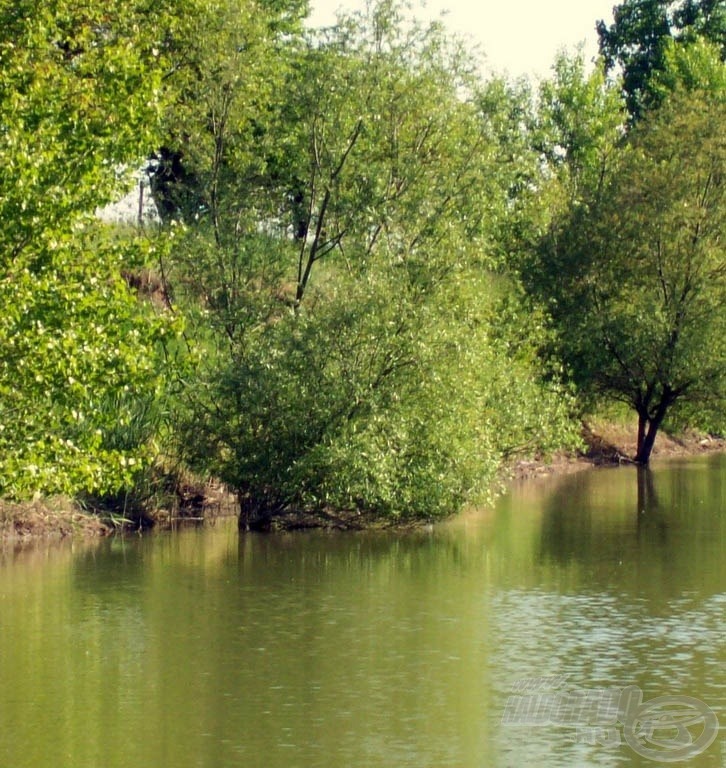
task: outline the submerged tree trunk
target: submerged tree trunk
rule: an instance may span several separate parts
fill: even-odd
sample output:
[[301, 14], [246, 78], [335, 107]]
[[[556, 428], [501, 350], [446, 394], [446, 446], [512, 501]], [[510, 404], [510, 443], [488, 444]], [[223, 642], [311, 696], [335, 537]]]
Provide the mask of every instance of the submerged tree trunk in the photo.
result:
[[238, 490], [238, 502], [239, 508], [238, 527], [240, 531], [249, 531], [250, 527], [251, 510], [248, 497], [244, 492]]
[[256, 531], [268, 531], [272, 529], [274, 519], [283, 513], [286, 508], [286, 501], [280, 497], [276, 496], [271, 497], [257, 496], [248, 489], [238, 489], [237, 494], [239, 506], [238, 529], [243, 532]]

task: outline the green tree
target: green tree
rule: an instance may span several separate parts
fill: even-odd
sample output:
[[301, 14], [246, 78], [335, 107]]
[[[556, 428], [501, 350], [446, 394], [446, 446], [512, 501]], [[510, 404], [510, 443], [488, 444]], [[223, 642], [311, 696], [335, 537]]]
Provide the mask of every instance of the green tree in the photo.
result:
[[517, 201], [519, 212], [516, 229], [512, 230], [511, 245], [516, 254], [512, 261], [528, 294], [549, 300], [547, 296], [553, 273], [549, 272], [550, 265], [558, 263], [558, 254], [564, 247], [562, 240], [570, 233], [563, 223], [576, 213], [587, 222], [593, 205], [599, 199], [604, 185], [617, 167], [624, 139], [627, 116], [618, 83], [608, 82], [600, 66], [588, 73], [582, 51], [573, 56], [562, 54], [556, 58], [551, 77], [541, 83], [534, 112], [529, 121], [527, 139], [536, 161], [537, 172], [520, 192]]
[[723, 310], [726, 299], [726, 263], [724, 259], [724, 178], [726, 150], [721, 129], [724, 118], [723, 92], [679, 91], [671, 95], [659, 110], [649, 113], [632, 132], [617, 167], [611, 170], [599, 195], [587, 208], [574, 208], [548, 235], [537, 273], [538, 287], [531, 281], [530, 288], [546, 298], [560, 333], [563, 355], [577, 381], [587, 391], [623, 401], [636, 410], [639, 420], [637, 462], [647, 465], [657, 433], [667, 415], [688, 404], [722, 411], [726, 379], [726, 328]]
[[110, 492], [129, 485], [137, 471], [149, 458], [150, 432], [143, 423], [159, 387], [159, 344], [171, 325], [139, 308], [119, 274], [123, 261], [138, 260], [148, 244], [130, 239], [123, 249], [110, 245], [92, 222], [93, 209], [111, 200], [124, 186], [124, 168], [135, 166], [153, 145], [167, 62], [163, 51], [169, 8], [159, 3], [151, 21], [146, 4], [126, 3], [80, 4], [61, 0], [51, 3], [0, 3], [0, 161], [4, 169], [0, 184], [0, 299], [3, 309], [0, 321], [0, 445], [0, 494], [19, 497], [40, 493]]
[[0, 216], [4, 222], [0, 236], [0, 258], [5, 268], [28, 251], [28, 260], [40, 260], [46, 243], [53, 242], [57, 230], [66, 228], [71, 217], [109, 202], [119, 189], [119, 169], [142, 158], [156, 122], [161, 93], [162, 67], [159, 41], [139, 30], [152, 27], [139, 4], [110, 2], [95, 6], [64, 2], [45, 4], [37, 2], [12, 3], [3, 1], [0, 7], [0, 68], [2, 72], [0, 154], [4, 171], [0, 183]]
[[[172, 67], [166, 83], [172, 95], [165, 110], [160, 144], [155, 153], [158, 168], [152, 178], [153, 193], [163, 219], [197, 224], [201, 221], [213, 227], [215, 236], [220, 239], [246, 226], [245, 211], [239, 206], [249, 189], [255, 189], [257, 204], [260, 199], [260, 184], [269, 184], [267, 166], [285, 149], [275, 145], [278, 136], [274, 133], [275, 107], [284, 96], [288, 51], [300, 44], [302, 18], [308, 4], [302, 0], [216, 0], [203, 3], [197, 12], [178, 22], [167, 46]], [[257, 211], [260, 218], [273, 215], [274, 211]]]
[[720, 48], [722, 59], [726, 54], [726, 8], [721, 0], [625, 0], [614, 8], [614, 23], [608, 27], [602, 19], [597, 25], [600, 49], [608, 70], [618, 65], [622, 68], [623, 86], [631, 116], [637, 120], [646, 110], [659, 104], [659, 93], [652, 88], [652, 75], [666, 69], [666, 51], [670, 42], [688, 46], [699, 35]]
[[623, 102], [617, 88], [607, 81], [602, 66], [597, 66], [590, 74], [586, 70], [584, 56], [581, 51], [574, 56], [558, 55], [553, 66], [553, 75], [540, 85], [537, 115], [530, 139], [541, 158], [546, 164], [545, 168], [563, 188], [568, 205], [581, 204], [590, 197], [600, 184], [609, 167], [614, 161], [623, 132], [625, 118]]
[[[190, 389], [190, 414], [181, 431], [194, 463], [222, 477], [239, 492], [243, 525], [291, 509], [365, 510], [388, 515], [439, 515], [455, 511], [464, 501], [479, 497], [506, 455], [547, 445], [567, 431], [559, 389], [541, 384], [532, 351], [537, 328], [510, 343], [493, 310], [501, 292], [486, 269], [497, 265], [499, 226], [509, 207], [521, 165], [508, 166], [502, 142], [505, 91], [478, 93], [467, 53], [448, 39], [439, 26], [405, 25], [399, 5], [383, 1], [365, 14], [344, 19], [325, 36], [282, 51], [283, 88], [273, 90], [253, 129], [262, 146], [257, 173], [248, 174], [246, 121], [227, 120], [224, 141], [209, 142], [197, 176], [214, 179], [214, 167], [222, 168], [216, 199], [189, 229], [175, 256], [175, 272], [200, 307], [197, 336], [206, 351], [197, 386]], [[241, 106], [249, 100], [241, 80], [237, 97]]]
[[[170, 321], [140, 306], [119, 276], [121, 254], [99, 245], [97, 236], [76, 234], [75, 240], [56, 246], [47, 266], [39, 270], [21, 267], [5, 272], [0, 279], [0, 300], [3, 310], [0, 323], [0, 497], [25, 498], [34, 494], [113, 494], [132, 487], [135, 479], [155, 457], [152, 447], [158, 425], [155, 411], [162, 386], [162, 345], [175, 331]], [[128, 259], [128, 245], [122, 257]]]
[[726, 70], [718, 47], [704, 38], [696, 37], [688, 46], [680, 45], [673, 41], [669, 41], [666, 47], [664, 57], [664, 69], [654, 73], [651, 82], [652, 89], [659, 103], [666, 99], [668, 95], [681, 89], [689, 91], [699, 91], [717, 93], [726, 91]]

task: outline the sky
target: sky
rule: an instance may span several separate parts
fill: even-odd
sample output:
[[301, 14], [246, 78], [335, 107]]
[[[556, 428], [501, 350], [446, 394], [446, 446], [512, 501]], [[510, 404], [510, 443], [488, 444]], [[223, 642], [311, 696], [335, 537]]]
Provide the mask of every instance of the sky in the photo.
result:
[[[480, 46], [485, 56], [485, 70], [491, 73], [507, 73], [510, 77], [529, 76], [535, 78], [547, 77], [556, 55], [561, 48], [573, 52], [579, 43], [584, 42], [586, 61], [593, 59], [597, 53], [597, 35], [595, 30], [596, 20], [603, 19], [611, 25], [613, 7], [619, 0], [427, 0], [423, 7], [420, 0], [412, 0], [416, 17], [422, 19], [437, 19], [444, 10], [449, 11], [444, 18], [446, 26], [455, 33], [464, 35]], [[364, 6], [364, 0], [311, 0], [311, 22], [315, 27], [334, 24], [337, 9], [354, 10]]]

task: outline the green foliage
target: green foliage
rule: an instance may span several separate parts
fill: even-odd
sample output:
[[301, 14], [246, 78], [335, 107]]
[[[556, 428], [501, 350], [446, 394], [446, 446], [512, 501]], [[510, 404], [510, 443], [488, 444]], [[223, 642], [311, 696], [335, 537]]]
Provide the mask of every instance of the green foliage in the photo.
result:
[[0, 184], [0, 307], [0, 494], [17, 498], [47, 493], [113, 492], [131, 484], [152, 453], [154, 432], [152, 415], [160, 385], [160, 346], [171, 330], [169, 323], [140, 307], [120, 277], [123, 263], [142, 260], [146, 244], [129, 238], [114, 245], [89, 224], [88, 215], [123, 190], [125, 168], [136, 164], [155, 141], [166, 60], [163, 47], [172, 9], [160, 2], [151, 16], [145, 3], [80, 4], [62, 1], [50, 3], [0, 3], [0, 161], [4, 169]]
[[681, 90], [709, 92], [714, 94], [726, 92], [726, 69], [718, 47], [703, 38], [695, 38], [687, 47], [669, 40], [664, 53], [664, 68], [653, 74], [651, 82], [652, 88], [657, 97], [659, 104], [671, 94]]
[[677, 3], [670, 0], [625, 0], [614, 8], [614, 23], [609, 27], [601, 20], [597, 25], [601, 53], [609, 70], [618, 65], [622, 66], [623, 86], [631, 116], [636, 120], [647, 110], [659, 105], [663, 93], [653, 86], [653, 77], [666, 68], [668, 50], [671, 45], [688, 46], [699, 37], [709, 41], [718, 48], [722, 59], [726, 54], [726, 8], [722, 0], [683, 0]]
[[603, 184], [617, 166], [624, 139], [626, 117], [619, 87], [605, 79], [602, 69], [596, 68], [588, 74], [582, 52], [574, 56], [560, 55], [555, 61], [551, 78], [542, 82], [539, 90], [536, 112], [531, 119], [527, 137], [536, 160], [537, 172], [520, 192], [516, 201], [518, 214], [508, 243], [513, 254], [512, 266], [519, 271], [528, 293], [539, 296], [551, 310], [558, 299], [552, 280], [556, 278], [560, 255], [568, 246], [563, 240], [569, 237], [570, 228], [562, 226], [562, 221], [576, 216], [588, 222], [590, 209], [601, 193]]
[[0, 368], [0, 495], [22, 499], [37, 492], [74, 495], [82, 491], [99, 493], [112, 492], [128, 485], [151, 457], [152, 421], [147, 416], [160, 390], [161, 344], [171, 329], [167, 321], [142, 312], [119, 275], [117, 258], [113, 253], [95, 249], [93, 263], [77, 243], [69, 243], [54, 250], [52, 261], [38, 272], [24, 267], [5, 274], [0, 282], [0, 301], [5, 309], [0, 320], [0, 347], [3, 351]]
[[[156, 4], [151, 23], [144, 4], [114, 2], [95, 9], [62, 0], [51, 5], [1, 4], [0, 157], [7, 172], [0, 182], [0, 302], [0, 494], [21, 497], [44, 491], [124, 498], [134, 485], [150, 484], [161, 442], [173, 434], [177, 456], [197, 471], [221, 478], [238, 492], [245, 520], [293, 509], [367, 511], [388, 516], [442, 516], [487, 496], [503, 465], [517, 457], [577, 445], [573, 395], [561, 382], [563, 371], [579, 386], [579, 404], [604, 394], [634, 407], [653, 435], [666, 416], [721, 428], [724, 392], [723, 139], [723, 18], [716, 3], [628, 0], [616, 9], [616, 25], [599, 28], [607, 65], [621, 64], [633, 121], [628, 131], [621, 92], [601, 68], [587, 74], [583, 56], [559, 57], [535, 99], [526, 84], [479, 80], [471, 54], [439, 25], [416, 24], [402, 3], [380, 0], [322, 32], [303, 32], [304, 0], [194, 0]], [[125, 172], [153, 153], [159, 164], [151, 185], [165, 225], [153, 236], [89, 225], [88, 214], [123, 190]], [[163, 275], [169, 307], [134, 298], [120, 275], [154, 266]]]
[[[439, 28], [404, 24], [399, 5], [380, 2], [365, 14], [346, 18], [321, 38], [282, 50], [265, 81], [284, 75], [282, 87], [256, 90], [235, 75], [240, 64], [237, 48], [225, 46], [219, 67], [229, 105], [224, 119], [203, 124], [194, 113], [176, 127], [190, 142], [184, 152], [209, 204], [180, 227], [171, 270], [175, 288], [190, 308], [191, 330], [201, 353], [198, 378], [188, 390], [188, 410], [180, 425], [180, 441], [193, 468], [219, 476], [238, 491], [245, 516], [270, 516], [289, 509], [363, 509], [385, 515], [441, 516], [483, 496], [505, 460], [521, 452], [542, 450], [573, 440], [568, 421], [570, 398], [553, 383], [544, 384], [535, 350], [546, 334], [537, 324], [529, 329], [514, 299], [505, 313], [489, 271], [502, 268], [502, 237], [514, 194], [534, 171], [536, 160], [527, 150], [521, 126], [508, 122], [527, 111], [526, 95], [499, 82], [480, 88], [459, 45], [448, 39]], [[215, 84], [201, 79], [207, 114], [214, 114]]]
[[599, 185], [609, 165], [613, 163], [622, 136], [625, 119], [624, 106], [617, 88], [607, 82], [604, 71], [599, 67], [590, 73], [586, 72], [584, 57], [581, 52], [571, 58], [563, 54], [558, 56], [553, 67], [553, 76], [540, 85], [538, 114], [532, 138], [541, 155], [566, 191], [568, 205], [582, 205]]
[[[178, 21], [169, 49], [175, 67], [166, 84], [170, 92], [162, 122], [162, 137], [156, 154], [160, 166], [151, 183], [155, 199], [164, 219], [210, 226], [218, 238], [230, 237], [236, 230], [248, 234], [263, 218], [275, 216], [278, 199], [261, 210], [262, 190], [274, 182], [276, 157], [285, 152], [285, 139], [279, 132], [277, 108], [286, 96], [285, 82], [289, 53], [299, 45], [300, 14], [307, 4], [298, 0], [256, 2], [252, 0], [200, 0], [193, 12]], [[254, 188], [256, 209], [249, 211], [243, 203], [250, 188]]]
[[140, 34], [141, 25], [147, 29], [151, 23], [139, 5], [111, 1], [100, 5], [67, 3], [3, 2], [0, 6], [0, 114], [5, 115], [0, 133], [0, 163], [4, 169], [0, 183], [0, 217], [4, 224], [0, 233], [0, 265], [4, 268], [29, 249], [28, 259], [43, 259], [44, 244], [56, 237], [55, 229], [66, 229], [70, 217], [108, 202], [118, 189], [118, 168], [143, 156], [160, 100], [161, 67], [153, 36]]
[[257, 330], [252, 341], [221, 369], [214, 368], [201, 391], [182, 442], [190, 448], [192, 464], [217, 474], [238, 490], [247, 514], [267, 516], [289, 509], [371, 510], [382, 515], [438, 516], [453, 513], [465, 503], [485, 499], [503, 460], [519, 453], [573, 443], [566, 394], [557, 387], [538, 380], [533, 340], [538, 332], [519, 321], [519, 334], [513, 339], [511, 315], [504, 321], [484, 276], [471, 273], [448, 280], [431, 296], [403, 292], [399, 270], [393, 269], [353, 282], [337, 278], [336, 291], [303, 315], [287, 314]]
[[725, 118], [723, 91], [678, 91], [658, 110], [646, 116], [630, 134], [628, 146], [621, 151], [617, 167], [608, 174], [598, 196], [586, 207], [572, 208], [542, 240], [538, 261], [525, 279], [530, 291], [546, 301], [560, 331], [561, 351], [576, 380], [587, 390], [624, 401], [637, 411], [641, 420], [638, 459], [646, 463], [657, 431], [666, 415], [691, 401], [715, 413], [723, 409], [726, 375], [724, 304], [726, 297], [723, 245], [725, 216], [724, 203], [725, 148], [720, 128]]

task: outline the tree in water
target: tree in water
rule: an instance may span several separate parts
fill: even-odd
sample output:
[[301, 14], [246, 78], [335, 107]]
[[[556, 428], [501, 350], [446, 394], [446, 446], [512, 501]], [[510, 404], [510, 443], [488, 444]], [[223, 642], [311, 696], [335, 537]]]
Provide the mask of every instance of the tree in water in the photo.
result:
[[571, 207], [543, 238], [528, 284], [531, 291], [546, 301], [558, 327], [562, 357], [582, 391], [624, 402], [638, 413], [638, 444], [635, 462], [647, 466], [657, 434], [668, 414], [689, 403], [691, 408], [722, 409], [726, 390], [726, 261], [724, 257], [726, 150], [722, 129], [726, 114], [723, 92], [681, 91], [672, 94], [663, 106], [638, 123], [590, 203]]

